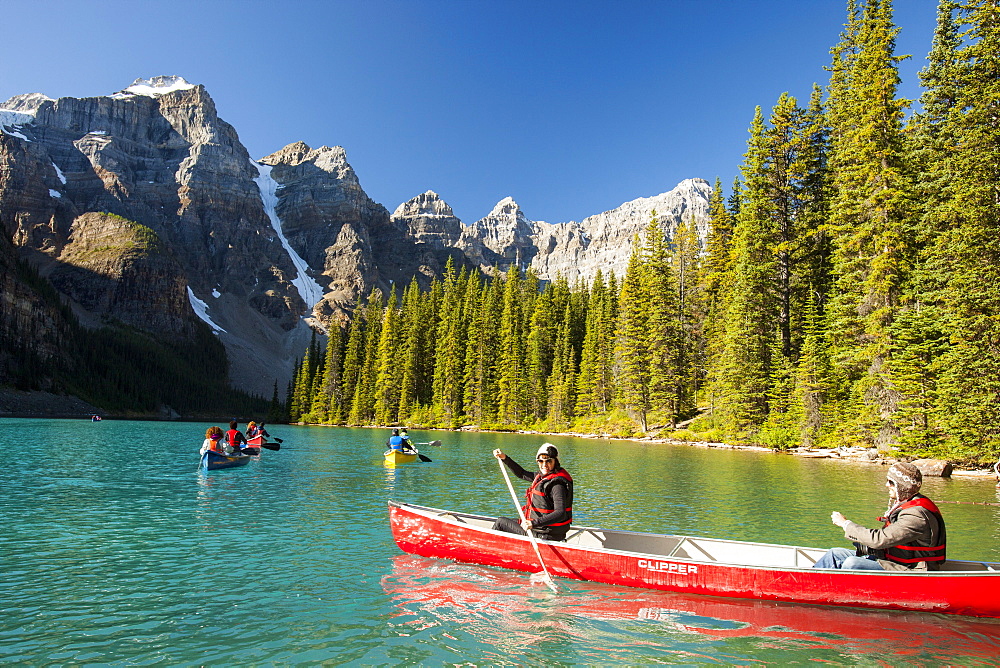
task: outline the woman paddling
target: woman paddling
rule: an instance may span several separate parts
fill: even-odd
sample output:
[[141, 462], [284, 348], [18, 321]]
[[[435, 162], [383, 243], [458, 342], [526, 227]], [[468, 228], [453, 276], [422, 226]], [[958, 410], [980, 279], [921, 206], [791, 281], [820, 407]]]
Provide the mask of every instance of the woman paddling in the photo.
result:
[[223, 437], [223, 433], [220, 427], [216, 426], [211, 426], [206, 431], [206, 437], [201, 448], [200, 453], [202, 456], [209, 450], [221, 453], [221, 441]]
[[560, 464], [556, 447], [545, 442], [536, 453], [537, 473], [527, 471], [499, 449], [493, 450], [493, 455], [500, 460], [518, 477], [531, 483], [526, 494], [526, 503], [523, 509], [526, 520], [522, 525], [516, 520], [504, 517], [498, 517], [492, 529], [523, 535], [530, 529], [535, 536], [547, 540], [564, 541], [572, 520], [573, 478]]

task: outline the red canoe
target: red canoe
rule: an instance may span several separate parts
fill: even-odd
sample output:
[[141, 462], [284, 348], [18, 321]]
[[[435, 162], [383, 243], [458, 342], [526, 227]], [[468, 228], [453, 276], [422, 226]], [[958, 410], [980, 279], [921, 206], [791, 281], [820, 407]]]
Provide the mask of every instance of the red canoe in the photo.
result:
[[[740, 598], [932, 612], [1000, 618], [1000, 563], [949, 560], [941, 572], [848, 571], [810, 568], [825, 551], [821, 549], [715, 539], [610, 530], [573, 526], [565, 542], [538, 541], [544, 563], [552, 575], [573, 579], [651, 589]], [[389, 501], [390, 523], [395, 541], [403, 552], [536, 573], [542, 569], [528, 538], [491, 530], [494, 518]]]

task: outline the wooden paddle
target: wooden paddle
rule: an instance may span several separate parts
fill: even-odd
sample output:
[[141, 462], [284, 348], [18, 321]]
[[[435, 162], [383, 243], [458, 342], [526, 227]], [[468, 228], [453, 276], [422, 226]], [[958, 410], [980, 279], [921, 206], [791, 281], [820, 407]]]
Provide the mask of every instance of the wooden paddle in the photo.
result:
[[[548, 571], [540, 552], [533, 530], [529, 529], [526, 531], [541, 566], [544, 574], [543, 582], [555, 593], [559, 592], [558, 588]], [[510, 480], [506, 467], [502, 459], [497, 458], [503, 475], [522, 524], [526, 521], [526, 519]]]

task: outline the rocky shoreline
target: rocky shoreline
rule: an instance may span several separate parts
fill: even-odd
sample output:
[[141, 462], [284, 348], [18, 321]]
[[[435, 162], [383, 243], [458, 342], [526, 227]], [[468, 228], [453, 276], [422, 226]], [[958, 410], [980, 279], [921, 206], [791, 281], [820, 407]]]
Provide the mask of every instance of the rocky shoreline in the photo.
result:
[[[887, 456], [874, 448], [843, 447], [828, 449], [795, 448], [779, 451], [759, 446], [737, 445], [721, 442], [709, 442], [650, 437], [632, 438], [628, 439], [593, 433], [551, 432], [541, 432], [529, 430], [519, 430], [514, 433], [544, 436], [555, 436], [662, 444], [683, 445], [704, 448], [753, 451], [811, 458], [822, 458], [878, 466], [888, 466], [899, 459]], [[49, 392], [0, 389], [0, 417], [35, 418], [88, 418], [92, 415], [107, 413], [74, 396], [58, 395]], [[991, 468], [971, 469], [960, 469], [942, 460], [915, 460], [914, 464], [926, 475], [961, 477], [992, 477], [996, 474]], [[486, 431], [467, 427], [456, 431]], [[151, 416], [146, 419], [162, 419], [167, 416]], [[375, 428], [388, 429], [392, 427], [381, 426]]]
[[807, 448], [799, 447], [786, 450], [776, 450], [760, 446], [740, 445], [718, 442], [692, 441], [656, 437], [622, 438], [590, 433], [586, 434], [567, 432], [540, 432], [528, 430], [520, 430], [515, 433], [609, 440], [630, 441], [647, 443], [681, 445], [704, 448], [765, 452], [774, 454], [827, 459], [884, 467], [888, 466], [897, 461], [909, 461], [918, 467], [925, 476], [956, 477], [992, 477], [996, 475], [992, 468], [960, 469], [951, 463], [944, 460], [922, 459], [915, 460], [891, 457], [879, 452], [876, 448], [847, 447], [831, 448]]
[[74, 396], [61, 395], [40, 391], [24, 391], [8, 389], [0, 389], [0, 417], [39, 418], [88, 418], [95, 414], [107, 413]]

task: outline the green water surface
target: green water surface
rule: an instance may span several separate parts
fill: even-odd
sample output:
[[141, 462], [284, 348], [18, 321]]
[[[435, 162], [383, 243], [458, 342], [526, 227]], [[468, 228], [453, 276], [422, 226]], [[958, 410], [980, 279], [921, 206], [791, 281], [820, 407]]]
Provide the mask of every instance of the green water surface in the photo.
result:
[[[498, 446], [526, 465], [543, 439], [555, 443], [576, 482], [575, 521], [592, 526], [812, 546], [848, 546], [828, 519], [833, 509], [872, 527], [885, 507], [884, 467], [763, 453], [533, 435], [411, 432], [414, 441], [442, 440], [443, 446], [422, 448], [433, 461], [386, 469], [381, 458], [387, 430], [275, 426], [269, 431], [284, 440], [280, 452], [267, 451], [245, 468], [200, 472], [197, 452], [208, 424], [0, 418], [0, 665], [391, 665], [498, 664], [551, 665], [664, 663], [686, 665], [831, 662], [835, 664], [994, 665], [1000, 655], [1000, 621], [932, 614], [871, 611], [680, 595], [562, 580], [559, 594], [531, 582], [527, 574], [406, 555], [395, 546], [387, 522], [386, 499], [491, 515], [515, 513], [492, 450]], [[949, 557], [1000, 561], [1000, 506], [941, 503], [949, 528]], [[993, 479], [928, 479], [924, 492], [936, 501], [998, 501]]]

